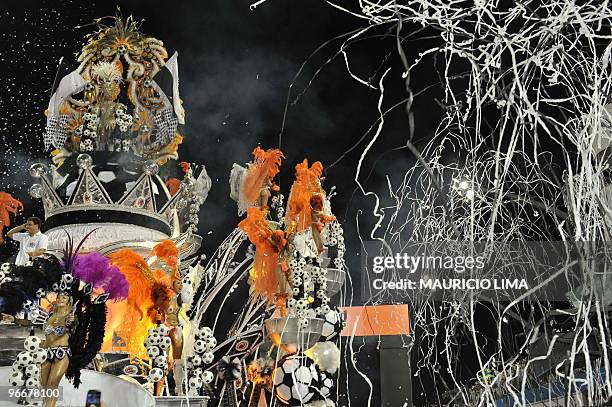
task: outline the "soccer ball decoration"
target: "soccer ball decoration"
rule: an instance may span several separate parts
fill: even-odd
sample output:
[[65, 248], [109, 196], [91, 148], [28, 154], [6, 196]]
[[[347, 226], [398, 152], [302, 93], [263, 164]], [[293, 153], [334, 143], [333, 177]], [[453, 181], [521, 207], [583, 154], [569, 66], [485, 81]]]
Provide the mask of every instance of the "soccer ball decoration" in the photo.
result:
[[40, 349], [41, 341], [41, 339], [35, 336], [30, 336], [25, 340], [24, 344], [24, 348], [29, 352], [34, 352]]
[[46, 351], [41, 348], [41, 340], [32, 333], [24, 340], [24, 351], [20, 352], [12, 366], [12, 372], [9, 378], [9, 384], [14, 387], [18, 387], [35, 388], [40, 386], [40, 366], [46, 359]]
[[149, 372], [149, 373], [148, 377], [151, 382], [156, 383], [163, 379], [165, 375], [165, 371], [161, 368], [157, 367], [153, 367]]
[[24, 375], [21, 371], [15, 370], [14, 369], [9, 379], [9, 384], [14, 387], [20, 387], [24, 386], [26, 379]]
[[280, 401], [290, 406], [300, 406], [317, 398], [317, 390], [319, 386], [319, 375], [316, 366], [309, 358], [302, 354], [285, 356], [278, 363], [273, 375], [274, 395]]
[[217, 340], [213, 337], [213, 332], [209, 327], [204, 327], [195, 333], [195, 339], [193, 347], [194, 354], [187, 359], [188, 376], [187, 385], [187, 394], [191, 396], [196, 396], [200, 394], [204, 386], [213, 382], [215, 376], [212, 372], [202, 369], [206, 366], [211, 364], [214, 360], [214, 355], [213, 350], [217, 344]]
[[4, 264], [0, 265], [0, 282], [2, 282], [7, 276], [11, 274], [12, 270], [12, 264], [10, 263], [2, 263]]
[[341, 225], [337, 220], [326, 225], [323, 234], [323, 240], [325, 245], [329, 248], [335, 248], [337, 253], [336, 257], [333, 260], [333, 265], [335, 268], [342, 269], [344, 266], [344, 257], [346, 250], [344, 242], [344, 235], [343, 230]]
[[28, 351], [23, 351], [18, 354], [16, 362], [17, 362], [17, 366], [26, 368], [25, 367], [27, 366], [34, 361], [32, 357]]
[[330, 397], [335, 386], [335, 380], [329, 372], [323, 371], [318, 371], [319, 375], [319, 381], [318, 394], [319, 398], [324, 398], [326, 399]]
[[323, 317], [324, 321], [322, 329], [320, 342], [335, 340], [339, 338], [341, 332], [344, 327], [345, 323], [342, 316], [341, 312], [336, 308], [334, 308], [329, 310]]
[[171, 344], [171, 340], [168, 336], [169, 331], [165, 326], [160, 325], [155, 328], [149, 329], [148, 334], [144, 342], [145, 348], [150, 361], [150, 366], [151, 368], [148, 375], [148, 378], [151, 383], [157, 383], [165, 377], [168, 371], [168, 361], [166, 352]]

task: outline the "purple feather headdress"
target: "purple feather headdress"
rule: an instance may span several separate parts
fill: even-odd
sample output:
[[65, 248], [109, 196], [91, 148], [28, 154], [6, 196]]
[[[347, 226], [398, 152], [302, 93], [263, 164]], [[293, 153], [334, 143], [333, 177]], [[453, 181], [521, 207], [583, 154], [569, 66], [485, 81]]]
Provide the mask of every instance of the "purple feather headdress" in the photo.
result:
[[97, 252], [91, 252], [86, 254], [78, 254], [72, 258], [72, 274], [82, 281], [91, 284], [94, 289], [101, 289], [110, 295], [108, 298], [117, 301], [127, 298], [128, 292], [128, 283], [125, 277], [116, 266], [111, 265], [109, 259]]

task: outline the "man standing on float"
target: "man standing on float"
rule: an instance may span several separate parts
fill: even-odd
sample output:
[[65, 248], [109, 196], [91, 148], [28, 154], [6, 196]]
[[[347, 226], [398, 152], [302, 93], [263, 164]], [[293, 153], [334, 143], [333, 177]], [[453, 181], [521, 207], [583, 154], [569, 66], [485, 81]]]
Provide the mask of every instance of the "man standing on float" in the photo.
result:
[[15, 264], [19, 266], [25, 265], [31, 258], [40, 256], [46, 251], [48, 243], [48, 239], [46, 235], [41, 232], [42, 221], [37, 217], [32, 216], [28, 218], [26, 223], [20, 226], [15, 227], [7, 232], [7, 236], [20, 243], [19, 251], [16, 258]]

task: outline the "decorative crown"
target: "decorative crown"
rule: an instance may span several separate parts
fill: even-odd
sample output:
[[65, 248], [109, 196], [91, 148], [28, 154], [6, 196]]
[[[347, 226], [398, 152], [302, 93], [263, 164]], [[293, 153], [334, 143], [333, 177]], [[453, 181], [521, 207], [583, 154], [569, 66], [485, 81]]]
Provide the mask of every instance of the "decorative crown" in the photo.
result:
[[[46, 150], [52, 146], [53, 166], [37, 163], [29, 169], [36, 182], [30, 189], [31, 196], [42, 199], [45, 212], [47, 234], [51, 233], [50, 246], [64, 238], [60, 230], [70, 227], [77, 236], [93, 225], [105, 225], [98, 234], [105, 234], [105, 245], [123, 239], [153, 242], [166, 238], [180, 239], [185, 234], [193, 234], [197, 228], [199, 208], [206, 198], [211, 183], [204, 167], [196, 179], [189, 165], [182, 165], [185, 174], [182, 180], [171, 178], [171, 172], [160, 169], [170, 160], [178, 158], [178, 147], [183, 139], [180, 128], [184, 121], [184, 113], [179, 94], [178, 62], [176, 53], [169, 59], [162, 41], [139, 32], [139, 24], [130, 17], [124, 20], [116, 16], [108, 27], [97, 20], [98, 30], [90, 35], [77, 60], [81, 65], [61, 80], [49, 103], [44, 141]], [[172, 79], [172, 98], [168, 97], [153, 78], [166, 67]]]

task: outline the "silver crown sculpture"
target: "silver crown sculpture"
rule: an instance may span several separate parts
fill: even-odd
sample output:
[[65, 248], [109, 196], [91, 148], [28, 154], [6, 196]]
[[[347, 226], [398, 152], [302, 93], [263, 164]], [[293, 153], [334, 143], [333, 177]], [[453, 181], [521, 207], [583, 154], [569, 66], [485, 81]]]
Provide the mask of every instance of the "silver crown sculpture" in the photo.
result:
[[[35, 183], [28, 189], [31, 196], [42, 200], [50, 251], [62, 250], [68, 232], [76, 241], [95, 230], [84, 247], [106, 253], [126, 247], [147, 252], [159, 240], [170, 239], [175, 241], [183, 258], [196, 253], [202, 239], [196, 235], [199, 208], [207, 197], [211, 182], [204, 167], [195, 176], [193, 167], [181, 162], [182, 175], [172, 177], [164, 167], [172, 160], [178, 159], [178, 147], [183, 139], [181, 128], [185, 121], [185, 114], [179, 94], [178, 53], [169, 58], [162, 41], [138, 32], [139, 24], [130, 18], [124, 21], [117, 17], [111, 26], [99, 25], [98, 31], [90, 35], [77, 60], [80, 65], [61, 80], [49, 102], [44, 142], [46, 150], [51, 150], [52, 162], [33, 164], [29, 171]], [[168, 97], [155, 80], [164, 73], [172, 80], [172, 96]]]

